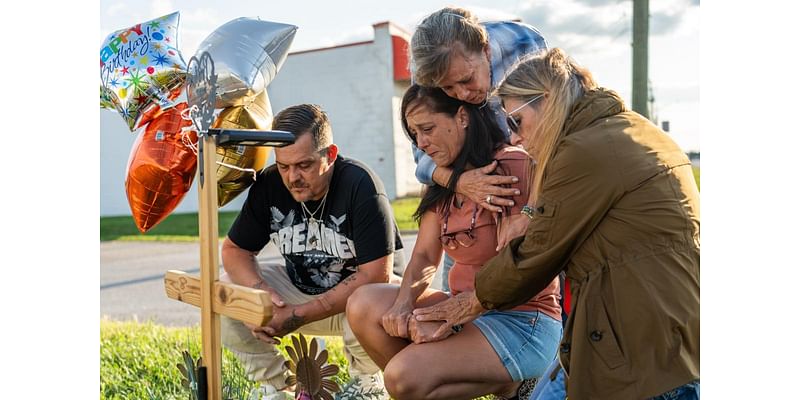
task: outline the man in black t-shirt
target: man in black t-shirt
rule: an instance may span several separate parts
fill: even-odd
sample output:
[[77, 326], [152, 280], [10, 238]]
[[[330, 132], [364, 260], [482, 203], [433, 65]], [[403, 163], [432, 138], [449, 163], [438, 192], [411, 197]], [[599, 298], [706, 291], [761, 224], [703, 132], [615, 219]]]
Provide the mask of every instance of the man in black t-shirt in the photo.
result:
[[[225, 273], [221, 279], [270, 292], [273, 304], [273, 319], [264, 327], [251, 326], [228, 318], [222, 318], [222, 341], [242, 362], [251, 379], [262, 382], [262, 392], [270, 399], [282, 398], [287, 373], [283, 358], [275, 347], [276, 338], [296, 331], [312, 335], [342, 335], [351, 376], [360, 378], [363, 389], [383, 388], [382, 375], [350, 330], [344, 312], [349, 295], [363, 284], [389, 281], [395, 251], [403, 247], [389, 201], [379, 178], [364, 163], [339, 156], [327, 117], [318, 106], [304, 104], [287, 108], [276, 115], [272, 129], [289, 131], [296, 135], [295, 144], [275, 149], [275, 164], [260, 172], [248, 193], [248, 197], [223, 244], [222, 257]], [[259, 265], [255, 257], [270, 240], [275, 244], [284, 258], [285, 265]]]

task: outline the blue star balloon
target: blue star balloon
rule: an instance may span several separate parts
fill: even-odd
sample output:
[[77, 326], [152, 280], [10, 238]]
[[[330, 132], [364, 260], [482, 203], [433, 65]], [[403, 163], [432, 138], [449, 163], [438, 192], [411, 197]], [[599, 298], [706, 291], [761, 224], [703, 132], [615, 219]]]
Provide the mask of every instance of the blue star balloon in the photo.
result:
[[179, 12], [174, 13], [113, 32], [104, 41], [100, 49], [101, 107], [114, 109], [118, 111], [132, 131], [148, 122], [144, 120], [153, 114], [150, 110], [158, 106], [163, 110], [173, 107], [185, 81], [187, 69], [186, 64], [178, 47], [178, 34]]

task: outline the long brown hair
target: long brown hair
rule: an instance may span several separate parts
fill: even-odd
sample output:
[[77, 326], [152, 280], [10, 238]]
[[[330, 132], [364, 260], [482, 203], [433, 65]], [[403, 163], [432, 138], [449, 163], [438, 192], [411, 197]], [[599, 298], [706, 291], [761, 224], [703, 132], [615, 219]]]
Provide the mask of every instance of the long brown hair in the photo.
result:
[[544, 173], [556, 147], [565, 134], [564, 125], [574, 104], [589, 90], [595, 89], [597, 85], [590, 71], [580, 66], [558, 47], [545, 52], [523, 58], [516, 64], [498, 86], [494, 93], [504, 99], [515, 99], [527, 102], [531, 97], [543, 94], [544, 98], [533, 105], [540, 108], [540, 119], [536, 132], [529, 132], [524, 139], [524, 147], [537, 163], [534, 173], [530, 202], [534, 205], [541, 191]]
[[452, 170], [451, 178], [446, 187], [435, 185], [427, 187], [420, 203], [413, 216], [418, 222], [426, 211], [440, 205], [447, 204], [455, 194], [456, 183], [468, 165], [482, 167], [492, 162], [493, 155], [503, 144], [507, 144], [507, 140], [488, 107], [480, 107], [448, 96], [439, 88], [421, 86], [414, 83], [405, 93], [401, 103], [401, 125], [411, 141], [416, 145], [416, 137], [410, 130], [407, 119], [407, 114], [418, 107], [425, 107], [433, 113], [441, 113], [453, 118], [462, 107], [469, 117], [469, 123], [466, 129], [464, 145], [455, 159], [449, 166]]

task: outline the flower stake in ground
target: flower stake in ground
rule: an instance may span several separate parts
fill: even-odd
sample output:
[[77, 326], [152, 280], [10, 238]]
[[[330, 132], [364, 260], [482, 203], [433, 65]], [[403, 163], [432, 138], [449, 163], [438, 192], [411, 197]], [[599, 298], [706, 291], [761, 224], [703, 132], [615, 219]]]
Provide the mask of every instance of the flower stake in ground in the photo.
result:
[[285, 362], [285, 366], [293, 373], [286, 380], [287, 385], [296, 385], [295, 398], [305, 400], [334, 400], [333, 393], [339, 392], [339, 385], [330, 378], [336, 375], [339, 369], [338, 365], [327, 365], [328, 351], [324, 349], [318, 352], [318, 344], [316, 340], [310, 340], [310, 346], [304, 335], [292, 336], [292, 344], [285, 347], [290, 359]]
[[198, 369], [202, 366], [202, 357], [198, 358], [195, 362], [189, 352], [184, 350], [183, 355], [184, 364], [177, 364], [177, 367], [183, 376], [181, 380], [181, 385], [190, 392], [192, 400], [200, 400], [198, 373]]

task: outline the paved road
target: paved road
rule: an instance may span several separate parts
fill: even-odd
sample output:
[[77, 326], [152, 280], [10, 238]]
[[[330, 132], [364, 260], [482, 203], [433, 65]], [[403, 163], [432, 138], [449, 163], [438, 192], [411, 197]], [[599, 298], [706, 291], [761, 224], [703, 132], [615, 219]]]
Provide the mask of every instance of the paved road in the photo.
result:
[[[171, 269], [182, 270], [199, 276], [199, 249], [197, 243], [124, 242], [119, 241], [100, 243], [100, 315], [115, 320], [133, 320], [144, 321], [151, 320], [156, 323], [168, 326], [190, 326], [198, 324], [200, 320], [199, 309], [184, 303], [166, 297], [163, 282], [164, 273]], [[279, 262], [281, 257], [273, 245], [268, 245], [257, 258], [261, 262]], [[411, 250], [416, 239], [416, 235], [403, 235], [405, 259], [410, 260]], [[441, 267], [435, 277], [432, 287], [441, 288]]]

